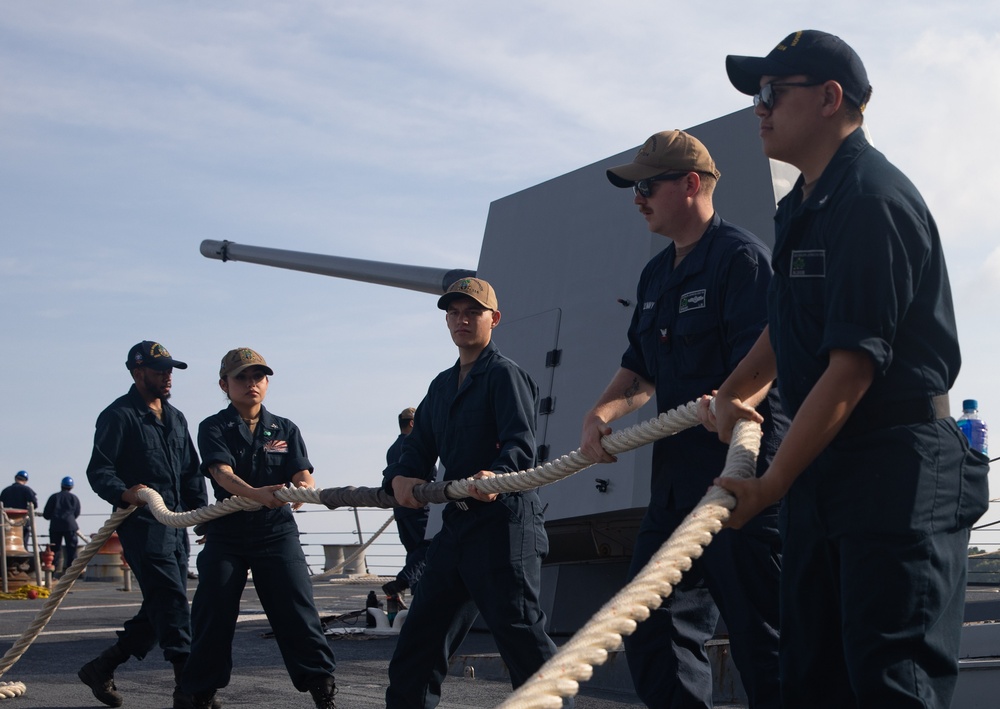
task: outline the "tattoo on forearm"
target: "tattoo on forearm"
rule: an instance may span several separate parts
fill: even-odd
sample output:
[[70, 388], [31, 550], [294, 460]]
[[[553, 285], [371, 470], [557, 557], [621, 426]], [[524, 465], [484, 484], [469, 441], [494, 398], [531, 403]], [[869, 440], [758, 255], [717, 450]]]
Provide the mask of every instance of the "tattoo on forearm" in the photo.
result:
[[243, 479], [236, 475], [234, 470], [229, 466], [220, 464], [212, 466], [210, 470], [221, 477], [223, 477], [228, 481], [240, 487], [249, 488], [252, 487], [243, 480]]
[[630, 385], [623, 392], [626, 403], [630, 407], [633, 405], [634, 397], [639, 391], [640, 385], [638, 377], [634, 377]]

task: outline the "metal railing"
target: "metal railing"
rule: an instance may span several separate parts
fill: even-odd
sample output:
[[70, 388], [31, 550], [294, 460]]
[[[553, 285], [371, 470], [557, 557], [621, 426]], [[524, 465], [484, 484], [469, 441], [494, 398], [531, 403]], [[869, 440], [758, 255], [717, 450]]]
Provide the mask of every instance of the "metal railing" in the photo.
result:
[[[296, 521], [300, 529], [300, 536], [307, 563], [312, 573], [317, 574], [325, 570], [326, 556], [325, 545], [355, 545], [363, 543], [382, 525], [388, 512], [381, 509], [367, 509], [345, 508], [330, 510], [318, 507], [304, 507], [295, 513]], [[381, 576], [394, 576], [404, 565], [405, 551], [400, 543], [395, 525], [391, 523], [386, 530], [364, 553], [368, 573]], [[103, 513], [85, 513], [80, 516], [79, 521], [84, 538], [90, 538], [89, 527], [97, 527], [106, 520], [107, 515]], [[196, 574], [196, 559], [200, 548], [193, 530], [188, 530], [191, 547], [189, 570]], [[39, 542], [43, 547], [47, 540], [47, 536], [39, 535]]]

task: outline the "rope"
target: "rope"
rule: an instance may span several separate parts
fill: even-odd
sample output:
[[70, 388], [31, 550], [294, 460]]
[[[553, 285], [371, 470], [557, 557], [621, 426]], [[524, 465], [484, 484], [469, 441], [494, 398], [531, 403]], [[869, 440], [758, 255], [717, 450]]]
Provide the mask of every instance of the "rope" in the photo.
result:
[[[680, 576], [680, 567], [686, 570], [719, 529], [735, 502], [731, 496], [716, 488], [707, 495], [636, 579], [613, 599], [525, 685], [501, 706], [506, 707], [562, 706], [560, 696], [571, 696], [579, 690], [578, 679], [589, 679], [593, 664], [600, 664], [607, 660], [607, 647], [617, 647], [622, 634], [634, 632], [637, 618], [643, 621], [670, 592]], [[431, 482], [413, 487], [413, 497], [425, 504], [440, 504], [469, 497], [468, 486], [473, 485], [483, 493], [499, 493], [531, 490], [565, 478], [595, 464], [579, 450], [531, 469], [484, 478]], [[620, 597], [646, 576], [647, 570], [665, 562], [660, 556], [695, 516], [703, 509], [704, 522], [697, 525], [697, 544], [685, 539], [683, 550], [687, 554], [674, 563], [668, 581], [656, 581], [653, 587], [643, 592], [643, 610], [634, 610], [624, 627], [621, 620], [612, 621], [618, 632], [602, 631], [604, 640], [599, 651], [587, 650], [578, 661], [562, 660], [557, 666], [552, 663], [583, 643], [577, 640]], [[136, 507], [116, 510], [59, 580], [37, 617], [0, 661], [0, 678], [19, 659], [41, 632], [87, 564], [119, 525]], [[629, 451], [699, 424], [697, 400], [601, 438], [602, 447], [612, 455]], [[394, 498], [380, 488], [360, 488], [348, 487], [324, 489], [286, 487], [273, 493], [284, 502], [322, 504], [333, 510], [342, 506], [390, 508], [398, 506]], [[194, 526], [235, 512], [258, 510], [262, 505], [250, 499], [234, 496], [192, 511], [176, 512], [169, 510], [158, 493], [149, 487], [136, 491], [159, 523], [176, 528]], [[752, 470], [759, 444], [759, 426], [752, 435], [742, 430], [751, 427], [737, 424], [724, 475], [736, 465], [731, 459], [740, 461], [741, 470]], [[0, 683], [0, 699], [23, 695], [24, 683]], [[342, 564], [341, 568], [361, 554], [390, 524], [391, 516], [379, 531]], [[543, 697], [520, 700], [521, 693], [537, 685], [547, 692]], [[319, 577], [337, 572], [332, 569]], [[749, 443], [742, 438], [754, 438]]]
[[321, 573], [310, 577], [313, 583], [323, 580], [340, 573], [345, 568], [355, 561], [388, 527], [392, 522], [395, 516], [390, 516], [374, 534], [348, 557], [337, 565]]
[[[0, 593], [0, 600], [24, 600], [36, 598], [48, 598], [50, 595], [50, 590], [43, 586], [39, 586], [31, 584], [26, 584], [13, 591], [6, 593]], [[34, 592], [34, 596], [30, 595]]]
[[[608, 652], [618, 647], [624, 636], [632, 634], [639, 623], [649, 618], [652, 610], [657, 609], [708, 544], [721, 529], [736, 501], [730, 493], [714, 485], [637, 576], [609, 601], [548, 661], [531, 678], [500, 705], [499, 709], [561, 709], [562, 698], [577, 695], [579, 682], [589, 680], [595, 667], [608, 661]], [[736, 425], [722, 475], [728, 477], [754, 477], [760, 443], [760, 426], [754, 423], [742, 421]]]
[[[595, 463], [578, 449], [573, 452], [534, 468], [480, 479], [471, 478], [422, 484], [414, 487], [413, 496], [423, 504], [438, 504], [469, 497], [468, 488], [470, 483], [483, 493], [499, 493], [532, 490], [565, 478], [591, 466]], [[697, 401], [693, 401], [663, 413], [657, 417], [614, 432], [602, 438], [602, 447], [612, 455], [629, 451], [700, 424]], [[367, 488], [343, 487], [325, 489], [318, 493], [321, 502], [331, 509], [342, 507], [378, 507], [387, 508], [399, 506], [395, 499], [380, 488]], [[275, 493], [280, 497], [285, 490]]]
[[[117, 509], [86, 546], [58, 581], [37, 616], [0, 660], [0, 677], [16, 663], [45, 627], [73, 585], [84, 569], [123, 520], [129, 516], [136, 508], [131, 507], [124, 509]], [[20, 682], [0, 684], [0, 698], [10, 698], [23, 695], [26, 686]]]

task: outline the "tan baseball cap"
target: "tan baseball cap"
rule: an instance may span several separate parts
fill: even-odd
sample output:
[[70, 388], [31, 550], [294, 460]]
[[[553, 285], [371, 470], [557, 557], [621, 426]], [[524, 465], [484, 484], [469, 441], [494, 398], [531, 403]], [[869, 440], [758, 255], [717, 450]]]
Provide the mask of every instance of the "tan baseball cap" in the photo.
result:
[[624, 188], [632, 187], [637, 181], [657, 176], [671, 171], [694, 172], [714, 175], [717, 179], [721, 176], [707, 148], [695, 137], [681, 130], [673, 130], [657, 133], [650, 137], [638, 151], [632, 162], [608, 169], [607, 176], [610, 182], [617, 187]]
[[269, 375], [273, 375], [273, 371], [267, 364], [263, 357], [255, 351], [249, 348], [244, 347], [231, 350], [222, 358], [220, 369], [220, 379], [236, 375], [250, 367], [259, 366]]
[[498, 310], [498, 303], [494, 289], [487, 281], [476, 278], [462, 278], [452, 284], [438, 302], [438, 309], [447, 310], [451, 302], [457, 297], [463, 295], [470, 297], [485, 308], [496, 311]]

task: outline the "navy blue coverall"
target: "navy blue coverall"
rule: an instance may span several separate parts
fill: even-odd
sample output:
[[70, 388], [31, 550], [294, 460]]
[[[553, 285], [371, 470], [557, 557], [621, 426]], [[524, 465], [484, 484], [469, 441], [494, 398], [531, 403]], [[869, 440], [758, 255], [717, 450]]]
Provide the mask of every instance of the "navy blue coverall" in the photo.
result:
[[[556, 650], [544, 629], [545, 617], [539, 603], [541, 560], [549, 549], [538, 495], [533, 492], [503, 494], [491, 504], [471, 499], [445, 506], [442, 529], [431, 542], [425, 568], [389, 666], [388, 709], [437, 707], [450, 656], [458, 648], [480, 612], [493, 635], [515, 688], [524, 683]], [[391, 479], [398, 476], [432, 479], [435, 461], [440, 457], [445, 480], [464, 479], [484, 469], [503, 474], [533, 467], [535, 459], [535, 425], [539, 391], [531, 377], [489, 343], [459, 387], [459, 363], [435, 377], [417, 411], [413, 431], [405, 438], [400, 462], [386, 468], [386, 490], [391, 493]]]
[[[38, 503], [36, 494], [31, 487], [26, 484], [15, 482], [0, 492], [0, 502], [8, 509], [27, 509], [29, 502], [37, 511]], [[25, 517], [24, 524], [22, 530], [22, 536], [25, 543], [29, 539], [31, 527], [29, 517]]]
[[784, 407], [793, 417], [825, 369], [831, 349], [865, 352], [875, 363], [875, 379], [835, 441], [799, 476], [786, 497], [782, 515], [784, 545], [781, 672], [785, 705], [792, 708], [893, 707], [948, 707], [956, 683], [959, 634], [963, 616], [969, 529], [987, 508], [986, 456], [971, 451], [953, 419], [934, 406], [934, 398], [948, 393], [960, 368], [960, 355], [949, 282], [936, 225], [914, 185], [869, 144], [860, 128], [844, 141], [806, 200], [802, 201], [801, 179], [778, 207], [773, 283], [769, 295], [769, 330]]
[[[426, 506], [419, 509], [400, 507], [393, 508], [393, 514], [401, 543], [406, 551], [404, 566], [397, 575], [397, 580], [405, 581], [408, 587], [414, 590], [422, 572], [429, 541], [425, 539], [426, 529], [429, 517], [429, 508]], [[387, 451], [386, 462], [390, 466], [398, 461], [402, 453], [402, 444], [407, 434], [400, 434]]]
[[[143, 484], [160, 493], [167, 508], [173, 511], [196, 509], [207, 504], [205, 482], [198, 470], [199, 461], [183, 414], [167, 402], [162, 402], [162, 421], [151, 411], [133, 384], [127, 394], [117, 399], [98, 416], [92, 456], [86, 473], [91, 486], [100, 497], [116, 507], [123, 507], [122, 494], [134, 485]], [[144, 505], [126, 518], [117, 530], [126, 560], [139, 584], [144, 599], [139, 611], [118, 633], [120, 647], [130, 655], [142, 660], [158, 641], [168, 662], [186, 656], [190, 648], [190, 621], [187, 595], [188, 547], [185, 529], [177, 529], [160, 524]]]
[[[628, 663], [638, 695], [649, 707], [711, 707], [713, 684], [705, 643], [714, 635], [720, 611], [728, 628], [733, 656], [752, 708], [778, 707], [778, 595], [781, 553], [776, 506], [765, 510], [741, 530], [725, 529], [717, 535], [659, 609], [625, 640]], [[636, 306], [628, 333], [629, 345], [620, 366], [655, 384], [657, 412], [662, 413], [716, 390], [751, 347], [765, 326], [766, 293], [771, 274], [768, 249], [757, 237], [717, 216], [691, 252], [674, 268], [676, 250], [672, 242], [645, 266], [638, 285]], [[654, 443], [650, 502], [633, 551], [629, 579], [634, 578], [698, 502], [724, 466], [728, 447], [700, 425]], [[773, 391], [758, 409], [765, 419], [757, 475], [763, 474], [788, 424]]]
[[[58, 571], [68, 568], [76, 558], [78, 543], [77, 532], [79, 528], [77, 520], [81, 512], [81, 505], [78, 497], [68, 490], [64, 489], [48, 497], [42, 516], [50, 522], [50, 540], [54, 557], [54, 567]], [[65, 558], [62, 558], [62, 547], [65, 543], [66, 550]]]
[[[232, 669], [232, 643], [248, 573], [252, 571], [255, 589], [273, 630], [287, 670], [296, 690], [306, 691], [334, 673], [335, 662], [316, 609], [308, 569], [291, 508], [287, 505], [277, 508], [235, 512], [204, 524], [206, 542], [198, 557], [199, 582], [192, 604], [193, 641], [190, 658], [184, 669], [180, 685], [182, 692], [193, 696], [228, 686]], [[253, 434], [232, 405], [200, 423], [198, 437], [205, 476], [210, 476], [208, 469], [214, 463], [228, 464], [239, 477], [253, 487], [290, 483], [294, 474], [302, 470], [313, 471], [300, 431], [292, 421], [273, 415], [263, 407]], [[224, 500], [232, 496], [212, 479], [216, 500]]]

